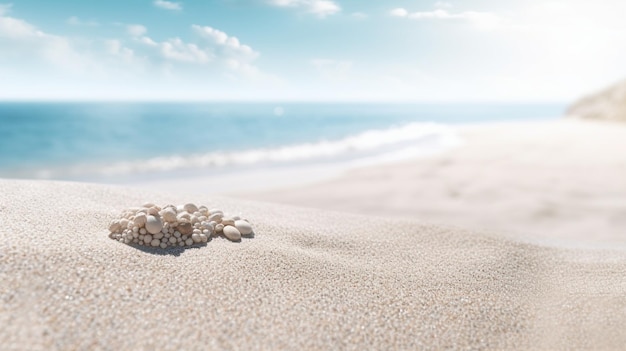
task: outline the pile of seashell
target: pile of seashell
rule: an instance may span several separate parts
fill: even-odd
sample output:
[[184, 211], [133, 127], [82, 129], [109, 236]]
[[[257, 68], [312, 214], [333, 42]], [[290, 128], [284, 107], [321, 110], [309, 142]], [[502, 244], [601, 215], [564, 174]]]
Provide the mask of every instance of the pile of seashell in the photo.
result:
[[123, 243], [162, 248], [191, 246], [208, 242], [209, 238], [222, 235], [232, 241], [240, 241], [242, 237], [251, 237], [254, 233], [251, 225], [248, 221], [237, 216], [229, 216], [219, 209], [209, 209], [205, 206], [198, 207], [191, 203], [177, 206], [169, 205], [162, 208], [151, 203], [147, 203], [140, 207], [127, 209], [122, 212], [119, 219], [113, 220], [109, 226], [110, 238]]

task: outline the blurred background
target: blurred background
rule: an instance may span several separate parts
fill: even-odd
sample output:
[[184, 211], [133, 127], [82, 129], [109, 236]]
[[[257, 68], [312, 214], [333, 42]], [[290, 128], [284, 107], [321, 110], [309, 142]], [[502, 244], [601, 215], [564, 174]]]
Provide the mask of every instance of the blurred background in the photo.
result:
[[619, 81], [626, 76], [626, 40], [625, 3], [617, 0], [585, 1], [379, 1], [335, 0], [123, 1], [95, 2], [22, 0], [0, 4], [0, 178], [98, 182], [181, 192], [198, 192], [359, 213], [417, 219], [507, 233], [530, 240], [569, 245], [622, 245], [626, 240], [626, 133], [626, 84]]

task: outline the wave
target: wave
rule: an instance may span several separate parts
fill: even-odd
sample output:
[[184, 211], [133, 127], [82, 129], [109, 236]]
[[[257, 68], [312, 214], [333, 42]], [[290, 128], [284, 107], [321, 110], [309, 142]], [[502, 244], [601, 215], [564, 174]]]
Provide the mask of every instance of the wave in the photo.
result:
[[158, 172], [167, 172], [196, 169], [225, 169], [231, 167], [249, 167], [278, 164], [295, 164], [305, 162], [351, 161], [375, 157], [380, 160], [400, 155], [410, 156], [428, 150], [437, 150], [455, 145], [459, 142], [456, 134], [449, 126], [433, 123], [412, 123], [401, 126], [394, 126], [386, 129], [370, 130], [338, 140], [322, 140], [317, 142], [296, 144], [272, 148], [261, 148], [237, 151], [220, 151], [201, 154], [180, 155], [156, 157], [144, 160], [125, 161], [108, 164], [75, 165], [61, 169], [42, 169], [35, 173], [38, 178], [57, 178], [95, 176], [103, 176], [107, 177]]

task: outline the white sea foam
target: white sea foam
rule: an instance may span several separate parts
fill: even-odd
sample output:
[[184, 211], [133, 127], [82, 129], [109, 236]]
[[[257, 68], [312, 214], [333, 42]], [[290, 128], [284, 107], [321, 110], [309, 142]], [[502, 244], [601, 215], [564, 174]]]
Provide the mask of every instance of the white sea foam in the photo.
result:
[[195, 169], [223, 169], [231, 167], [250, 167], [275, 164], [314, 162], [373, 160], [381, 161], [413, 156], [423, 151], [439, 150], [458, 144], [458, 139], [451, 127], [433, 123], [411, 123], [384, 129], [367, 131], [338, 140], [324, 140], [312, 143], [304, 143], [272, 148], [261, 148], [237, 151], [220, 151], [198, 154], [157, 157], [144, 160], [126, 161], [103, 165], [96, 164], [67, 167], [62, 170], [44, 169], [37, 174], [42, 178], [55, 178], [95, 176], [114, 176]]

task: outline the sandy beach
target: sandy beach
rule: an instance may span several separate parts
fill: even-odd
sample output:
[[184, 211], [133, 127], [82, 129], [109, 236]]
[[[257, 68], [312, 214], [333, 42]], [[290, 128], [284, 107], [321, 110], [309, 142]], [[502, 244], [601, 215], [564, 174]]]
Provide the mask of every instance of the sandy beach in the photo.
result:
[[626, 247], [626, 153], [626, 125], [621, 123], [583, 121], [563, 119], [537, 122], [509, 122], [469, 125], [456, 127], [463, 141], [462, 146], [429, 157], [375, 167], [355, 169], [330, 179], [306, 185], [268, 189], [243, 193], [225, 193], [235, 197], [370, 215], [419, 220], [428, 222], [494, 232], [520, 240], [526, 240], [546, 245], [592, 247]]
[[[201, 190], [192, 195], [173, 186], [154, 189], [60, 182], [0, 180], [0, 298], [0, 337], [6, 350], [93, 349], [406, 349], [621, 349], [626, 342], [626, 252], [619, 244], [624, 243], [626, 158], [623, 154], [626, 130], [622, 125], [562, 121], [513, 125], [504, 123], [465, 128], [466, 145], [433, 158], [357, 170], [319, 184], [246, 194], [250, 199], [217, 196]], [[196, 202], [246, 216], [254, 224], [256, 237], [237, 244], [218, 237], [202, 247], [183, 250], [138, 249], [109, 239], [107, 225], [122, 209], [149, 201], [160, 204]]]

